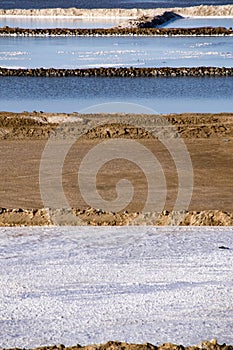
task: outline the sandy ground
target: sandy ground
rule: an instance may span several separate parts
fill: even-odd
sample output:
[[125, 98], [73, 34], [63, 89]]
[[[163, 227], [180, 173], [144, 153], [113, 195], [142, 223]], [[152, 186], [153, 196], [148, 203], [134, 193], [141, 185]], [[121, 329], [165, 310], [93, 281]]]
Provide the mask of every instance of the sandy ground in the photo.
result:
[[[232, 164], [233, 144], [232, 140], [226, 143], [223, 139], [217, 140], [195, 139], [197, 140], [186, 140], [186, 144], [190, 153], [193, 165], [195, 179], [193, 197], [189, 209], [198, 211], [203, 210], [233, 210], [233, 188], [232, 184], [233, 172]], [[0, 186], [1, 200], [0, 206], [8, 208], [42, 208], [43, 204], [40, 197], [39, 180], [39, 169], [41, 156], [46, 142], [43, 140], [21, 140], [13, 141], [1, 141], [1, 153], [5, 156], [0, 158], [1, 180]], [[134, 182], [134, 186], [138, 189], [138, 193], [131, 206], [126, 209], [130, 211], [140, 211], [144, 203], [147, 186], [145, 179], [139, 169], [134, 167], [128, 162], [118, 160], [114, 160], [111, 167], [105, 167], [99, 181], [99, 187], [103, 196], [107, 196], [109, 200], [114, 198], [115, 185], [118, 180], [126, 177]], [[75, 150], [68, 155], [65, 166], [65, 173], [63, 185], [67, 194], [71, 207], [86, 208], [87, 206], [80, 196], [76, 182], [76, 176], [78, 167], [82, 158], [90, 148], [90, 146], [95, 146], [96, 142], [78, 142], [79, 151]], [[166, 150], [160, 149], [156, 142], [148, 140], [143, 140], [143, 144], [154, 152], [160, 158], [167, 176], [168, 186], [168, 198], [166, 206], [166, 210], [171, 210], [174, 204], [177, 192], [177, 179], [174, 179], [175, 170], [174, 166], [170, 160]]]
[[[54, 130], [70, 117], [70, 123], [63, 127], [64, 137], [69, 136], [68, 130], [72, 124], [73, 136], [77, 137], [76, 132], [82, 134], [84, 125], [88, 125], [89, 130], [87, 134], [74, 141], [65, 159], [62, 170], [62, 185], [70, 207], [85, 210], [90, 207], [84, 200], [81, 195], [77, 180], [81, 162], [88, 152], [104, 141], [118, 138], [134, 140], [143, 145], [152, 152], [161, 165], [166, 179], [166, 186], [167, 194], [163, 210], [170, 212], [174, 209], [178, 191], [178, 170], [170, 153], [163, 143], [154, 136], [159, 124], [159, 133], [167, 137], [170, 125], [161, 125], [161, 119], [156, 116], [149, 116], [121, 115], [112, 116], [48, 114], [42, 113], [28, 113], [18, 114], [1, 112], [0, 117], [0, 143], [1, 147], [0, 168], [1, 173], [0, 192], [0, 207], [10, 209], [16, 208], [29, 209], [42, 209], [45, 205], [41, 198], [39, 173], [41, 158], [49, 136], [53, 134]], [[172, 137], [181, 136], [186, 146], [191, 159], [194, 177], [193, 192], [189, 208], [178, 208], [196, 212], [207, 211], [218, 211], [231, 213], [233, 209], [233, 166], [233, 114], [187, 114], [185, 115], [172, 115], [164, 116], [164, 120], [175, 128], [175, 133]], [[134, 185], [134, 195], [129, 205], [125, 208], [127, 215], [143, 211], [147, 197], [148, 182], [141, 168], [127, 159], [113, 159], [102, 166], [97, 177], [97, 190], [106, 201], [113, 201], [116, 197], [116, 183], [122, 179], [128, 179]], [[97, 119], [101, 126], [94, 127]], [[160, 196], [163, 190], [159, 188], [157, 195]], [[50, 161], [56, 165], [56, 158]], [[76, 125], [79, 131], [75, 130], [74, 125]], [[146, 128], [141, 127], [146, 124]]]

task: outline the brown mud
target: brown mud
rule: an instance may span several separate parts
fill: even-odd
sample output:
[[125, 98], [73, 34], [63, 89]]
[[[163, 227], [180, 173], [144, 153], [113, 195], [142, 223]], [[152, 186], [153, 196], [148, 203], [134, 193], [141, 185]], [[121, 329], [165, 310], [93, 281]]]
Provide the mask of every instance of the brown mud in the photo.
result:
[[[1, 177], [0, 188], [0, 225], [4, 226], [27, 225], [53, 225], [49, 211], [41, 199], [39, 173], [41, 158], [48, 139], [61, 132], [62, 139], [78, 137], [64, 161], [62, 178], [64, 191], [67, 198], [72, 212], [86, 224], [95, 225], [120, 225], [141, 224], [164, 225], [176, 224], [181, 225], [233, 225], [233, 117], [233, 113], [209, 114], [200, 114], [138, 115], [132, 114], [102, 115], [56, 114], [37, 112], [12, 113], [8, 112], [0, 112], [0, 145], [1, 149], [0, 166]], [[107, 200], [113, 200], [116, 195], [116, 184], [120, 179], [125, 178], [132, 182], [135, 192], [132, 202], [122, 211], [118, 213], [110, 213], [100, 209], [93, 209], [86, 203], [82, 197], [77, 184], [78, 169], [83, 158], [91, 149], [104, 140], [117, 138], [136, 140], [149, 149], [159, 161], [166, 177], [167, 185], [167, 196], [163, 211], [159, 213], [142, 214], [147, 194], [147, 183], [144, 175], [140, 168], [128, 161], [123, 159], [111, 160], [111, 167], [107, 163], [98, 175], [98, 190], [103, 198]], [[173, 211], [177, 195], [178, 176], [176, 168], [169, 152], [159, 140], [156, 135], [166, 138], [173, 138], [182, 137], [191, 158], [193, 168], [194, 180], [193, 194], [189, 207]], [[67, 224], [66, 220], [67, 210], [60, 208], [53, 208], [51, 216], [62, 216], [62, 224]]]

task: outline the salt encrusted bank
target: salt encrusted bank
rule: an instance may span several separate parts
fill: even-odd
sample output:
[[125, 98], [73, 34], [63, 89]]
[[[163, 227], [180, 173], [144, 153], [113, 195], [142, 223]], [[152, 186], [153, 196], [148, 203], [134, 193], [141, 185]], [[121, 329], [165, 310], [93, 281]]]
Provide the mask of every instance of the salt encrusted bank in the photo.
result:
[[[76, 17], [81, 18], [102, 17], [114, 18], [118, 17], [133, 18], [138, 18], [142, 16], [153, 16], [160, 15], [164, 12], [164, 8], [148, 9], [139, 9], [141, 8], [127, 9], [118, 8], [110, 9], [86, 9], [72, 7], [67, 9], [63, 8], [31, 9], [0, 9], [0, 16], [43, 16], [48, 17], [52, 16], [61, 17]], [[198, 6], [184, 7], [167, 8], [166, 11], [172, 11], [180, 15], [185, 16], [227, 16], [225, 17], [233, 16], [233, 4], [214, 6], [210, 5], [202, 5]]]

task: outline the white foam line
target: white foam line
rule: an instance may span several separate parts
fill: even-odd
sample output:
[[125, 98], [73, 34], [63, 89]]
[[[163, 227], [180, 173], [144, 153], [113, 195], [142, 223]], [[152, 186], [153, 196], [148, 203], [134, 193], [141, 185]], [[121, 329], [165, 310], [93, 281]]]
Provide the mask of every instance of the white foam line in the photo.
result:
[[80, 37], [142, 37], [147, 38], [145, 37], [152, 38], [154, 37], [159, 38], [167, 37], [165, 38], [185, 37], [205, 37], [209, 38], [216, 37], [232, 37], [233, 35], [233, 34], [223, 35], [225, 34], [211, 35], [202, 34], [196, 35], [192, 34], [188, 34], [182, 35], [184, 34], [170, 35], [147, 35], [139, 34], [141, 35], [135, 34], [104, 34], [98, 35], [100, 34], [92, 35], [81, 34], [79, 35], [61, 34], [57, 35], [53, 34], [36, 34], [32, 35], [16, 34], [0, 34], [0, 37], [22, 37], [27, 38], [32, 37], [30, 38], [37, 37], [46, 37], [44, 38], [51, 37]]
[[21, 66], [6, 66], [1, 64], [1, 68], [8, 69], [29, 69], [27, 67]]

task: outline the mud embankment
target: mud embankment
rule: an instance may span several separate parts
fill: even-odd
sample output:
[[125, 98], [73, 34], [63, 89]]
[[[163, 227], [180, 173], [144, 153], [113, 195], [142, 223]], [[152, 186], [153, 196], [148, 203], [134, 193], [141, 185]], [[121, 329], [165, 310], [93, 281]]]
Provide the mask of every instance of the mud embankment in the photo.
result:
[[[206, 139], [233, 138], [233, 113], [220, 113], [216, 114], [206, 113], [191, 113], [162, 115], [142, 114], [85, 114], [73, 113], [69, 114], [38, 112], [24, 112], [20, 113], [4, 112], [0, 112], [0, 140], [47, 140], [55, 131], [58, 127], [63, 126], [62, 133], [65, 137], [71, 137], [71, 128], [74, 128], [74, 133], [78, 133], [83, 130], [83, 126], [88, 126], [88, 132], [85, 133], [85, 139], [89, 140], [122, 138], [143, 139], [154, 139], [153, 134], [159, 130], [161, 134], [166, 135], [170, 132], [170, 126], [176, 130], [178, 134], [173, 133], [174, 138], [179, 135], [184, 139]], [[96, 126], [96, 120], [102, 125]]]
[[193, 211], [168, 211], [166, 210], [161, 213], [155, 212], [151, 213], [129, 212], [125, 211], [121, 213], [108, 212], [98, 209], [89, 208], [85, 209], [74, 208], [70, 209], [51, 209], [47, 208], [39, 209], [26, 209], [16, 208], [14, 209], [0, 208], [0, 227], [35, 226], [52, 226], [56, 225], [67, 226], [74, 225], [109, 226], [143, 225], [167, 226], [169, 225], [188, 226], [233, 226], [233, 212], [215, 210]]
[[189, 28], [150, 28], [151, 24], [144, 24], [149, 26], [149, 28], [143, 26], [145, 25], [141, 22], [142, 27], [138, 28], [129, 27], [121, 28], [116, 27], [104, 29], [100, 28], [90, 29], [72, 28], [59, 28], [37, 29], [29, 29], [13, 27], [9, 27], [7, 26], [0, 28], [0, 36], [27, 36], [31, 37], [38, 36], [94, 36], [233, 36], [233, 30], [222, 27], [211, 27]]
[[178, 68], [174, 67], [148, 68], [123, 67], [119, 68], [110, 67], [104, 68], [70, 69], [42, 68], [15, 69], [9, 68], [4, 68], [0, 67], [0, 76], [45, 77], [133, 77], [189, 77], [222, 76], [227, 77], [233, 76], [233, 67], [182, 67]]

